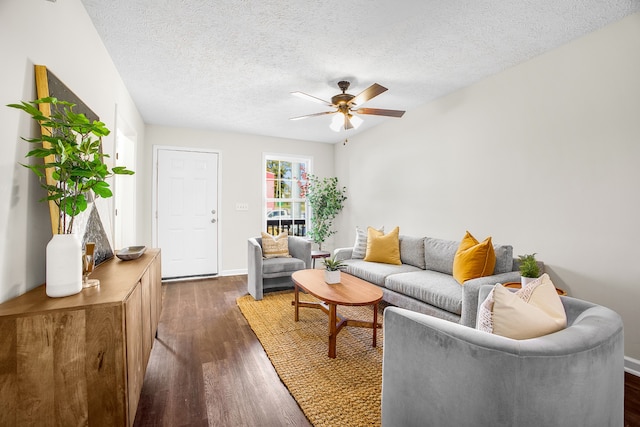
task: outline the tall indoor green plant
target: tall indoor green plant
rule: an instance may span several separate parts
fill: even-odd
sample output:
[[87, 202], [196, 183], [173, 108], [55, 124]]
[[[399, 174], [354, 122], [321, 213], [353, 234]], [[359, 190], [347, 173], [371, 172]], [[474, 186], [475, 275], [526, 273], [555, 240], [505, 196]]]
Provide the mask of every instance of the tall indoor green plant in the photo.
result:
[[51, 297], [62, 297], [76, 294], [82, 290], [82, 249], [80, 241], [73, 232], [74, 217], [87, 209], [88, 203], [87, 196], [92, 193], [97, 197], [109, 198], [113, 195], [106, 180], [115, 174], [131, 174], [135, 173], [121, 166], [110, 169], [102, 160], [109, 155], [102, 153], [101, 138], [110, 133], [105, 124], [97, 120], [91, 121], [83, 114], [74, 112], [74, 104], [51, 97], [46, 97], [33, 101], [7, 105], [27, 112], [40, 126], [41, 132], [39, 137], [22, 139], [34, 145], [33, 149], [27, 153], [26, 157], [43, 158], [42, 162], [23, 164], [39, 177], [41, 186], [47, 191], [47, 196], [41, 200], [50, 202], [53, 237], [46, 247], [46, 294]]
[[[8, 104], [9, 107], [16, 108], [24, 111], [40, 124], [42, 131], [40, 137], [22, 139], [37, 146], [25, 155], [44, 159], [43, 163], [23, 164], [39, 177], [41, 186], [47, 191], [47, 197], [41, 200], [53, 201], [58, 209], [58, 217], [57, 234], [69, 234], [73, 232], [74, 218], [87, 208], [87, 195], [91, 192], [99, 197], [108, 198], [113, 195], [106, 180], [114, 174], [134, 174], [124, 166], [117, 166], [110, 169], [102, 160], [109, 156], [101, 151], [101, 138], [111, 133], [103, 122], [89, 120], [84, 114], [74, 112], [74, 104], [51, 97], [46, 97], [28, 103], [23, 101], [19, 104]], [[47, 116], [38, 107], [41, 104], [49, 104], [51, 113]], [[50, 180], [45, 176], [49, 170]]]
[[312, 211], [311, 224], [307, 234], [322, 250], [322, 245], [327, 238], [337, 232], [332, 227], [333, 221], [339, 212], [343, 209], [346, 198], [346, 187], [338, 187], [338, 180], [336, 177], [320, 178], [311, 174], [307, 176], [306, 193], [306, 199]]

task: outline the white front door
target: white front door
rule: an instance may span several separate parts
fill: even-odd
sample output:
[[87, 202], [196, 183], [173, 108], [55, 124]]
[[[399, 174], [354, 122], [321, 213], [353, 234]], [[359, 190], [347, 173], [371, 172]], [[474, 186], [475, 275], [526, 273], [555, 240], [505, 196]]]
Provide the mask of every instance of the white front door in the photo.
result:
[[157, 229], [157, 242], [162, 251], [162, 278], [166, 279], [216, 275], [218, 271], [218, 154], [213, 152], [172, 149], [157, 149], [157, 190], [156, 195]]

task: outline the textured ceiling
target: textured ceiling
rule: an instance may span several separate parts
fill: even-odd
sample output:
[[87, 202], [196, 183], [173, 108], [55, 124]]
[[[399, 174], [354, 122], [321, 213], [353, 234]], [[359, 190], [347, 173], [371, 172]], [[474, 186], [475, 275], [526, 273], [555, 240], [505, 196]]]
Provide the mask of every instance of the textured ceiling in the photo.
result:
[[333, 132], [328, 127], [331, 115], [296, 121], [287, 120], [291, 117], [330, 110], [322, 105], [292, 96], [290, 92], [301, 91], [326, 100], [339, 93], [336, 82], [345, 78], [353, 83], [348, 93], [356, 94], [376, 82], [390, 89], [363, 105], [367, 107], [411, 110], [453, 91], [552, 49], [640, 10], [640, 0], [524, 0], [517, 2], [490, 0], [419, 0], [405, 1], [355, 0], [347, 1], [325, 0], [248, 0], [226, 1], [197, 0], [81, 0], [85, 7], [146, 123], [181, 127], [222, 130], [323, 142], [336, 142], [388, 120], [403, 119], [362, 116], [364, 123], [356, 130]]

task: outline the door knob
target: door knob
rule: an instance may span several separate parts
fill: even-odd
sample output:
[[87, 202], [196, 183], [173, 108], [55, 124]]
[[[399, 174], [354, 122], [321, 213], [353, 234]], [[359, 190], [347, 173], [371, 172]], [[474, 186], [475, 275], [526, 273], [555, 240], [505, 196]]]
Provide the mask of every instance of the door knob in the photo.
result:
[[214, 208], [211, 212], [212, 214], [216, 214], [216, 210]]
[[211, 223], [216, 223], [216, 219], [214, 218], [212, 218], [211, 221]]

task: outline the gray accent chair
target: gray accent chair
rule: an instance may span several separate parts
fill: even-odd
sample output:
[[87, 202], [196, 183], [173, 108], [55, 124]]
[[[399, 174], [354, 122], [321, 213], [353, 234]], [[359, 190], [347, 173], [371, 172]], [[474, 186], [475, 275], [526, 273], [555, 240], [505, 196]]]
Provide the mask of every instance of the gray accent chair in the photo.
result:
[[288, 236], [288, 242], [289, 252], [292, 258], [276, 258], [264, 259], [262, 252], [262, 237], [248, 238], [248, 292], [257, 300], [261, 300], [265, 291], [280, 289], [293, 288], [294, 285], [291, 278], [292, 273], [296, 271], [311, 268], [311, 242], [305, 238], [294, 236]]
[[[538, 338], [518, 341], [491, 334], [437, 318], [395, 307], [388, 307], [384, 313], [384, 341], [382, 399], [382, 425], [390, 427], [401, 426], [508, 426], [529, 427], [560, 426], [593, 427], [622, 426], [624, 422], [624, 369], [623, 324], [619, 315], [610, 309], [588, 302], [568, 297], [561, 297], [567, 316], [568, 326], [564, 330]], [[492, 287], [484, 285], [480, 297], [481, 303]]]

